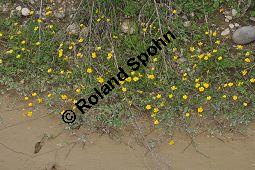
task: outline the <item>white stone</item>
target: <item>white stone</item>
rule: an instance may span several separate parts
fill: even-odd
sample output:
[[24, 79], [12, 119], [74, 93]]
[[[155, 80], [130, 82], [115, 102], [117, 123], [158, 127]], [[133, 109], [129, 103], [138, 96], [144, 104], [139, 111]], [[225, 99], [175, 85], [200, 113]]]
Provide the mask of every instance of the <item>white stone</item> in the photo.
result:
[[191, 22], [189, 21], [185, 21], [183, 25], [185, 26], [183, 27], [190, 27], [191, 26]]
[[16, 9], [18, 11], [19, 11], [23, 8], [21, 6], [17, 6]]
[[250, 17], [250, 20], [255, 21], [255, 17]]
[[232, 16], [236, 16], [238, 12], [236, 11], [238, 10], [232, 9]]
[[238, 27], [241, 26], [237, 23], [233, 24], [236, 26], [234, 27]]
[[246, 26], [242, 27], [238, 29], [234, 32], [233, 37], [232, 37], [234, 42], [237, 44], [247, 44], [252, 42], [255, 41], [255, 26]]
[[225, 22], [229, 22], [229, 20], [227, 19], [225, 19]]
[[235, 26], [233, 25], [235, 24], [230, 23], [229, 26], [232, 30]]
[[29, 16], [30, 10], [27, 8], [22, 8], [21, 13], [23, 16]]
[[234, 18], [231, 16], [225, 16], [226, 19], [231, 20]]
[[224, 30], [223, 30], [221, 34], [222, 36], [226, 36], [229, 35], [230, 31], [230, 29], [228, 28]]

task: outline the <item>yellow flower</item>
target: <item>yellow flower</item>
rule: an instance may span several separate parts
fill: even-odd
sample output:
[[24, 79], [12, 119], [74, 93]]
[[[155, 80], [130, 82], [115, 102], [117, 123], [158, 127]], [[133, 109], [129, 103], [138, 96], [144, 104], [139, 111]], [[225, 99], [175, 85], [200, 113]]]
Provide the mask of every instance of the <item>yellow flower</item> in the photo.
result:
[[32, 10], [28, 13], [31, 15], [35, 14], [34, 13], [34, 11]]
[[213, 52], [214, 53], [218, 52], [218, 50], [216, 49], [214, 49]]
[[25, 44], [27, 42], [24, 40], [20, 42], [22, 43], [20, 44]]
[[177, 12], [177, 10], [175, 9], [171, 12], [174, 14], [178, 13]]
[[37, 96], [37, 93], [33, 92], [35, 93], [32, 93], [33, 98], [34, 97]]
[[215, 32], [217, 31], [213, 32], [213, 34], [212, 34], [214, 37], [217, 36], [217, 32]]
[[64, 74], [64, 70], [61, 70], [60, 73], [62, 76]]
[[158, 60], [156, 57], [152, 60], [155, 62], [159, 61]]
[[214, 43], [217, 44], [219, 45], [220, 44], [220, 40], [218, 40]]
[[151, 109], [151, 105], [147, 104], [149, 105], [146, 105], [146, 109], [149, 110]]
[[207, 87], [208, 89], [209, 85], [208, 83], [204, 83], [203, 85], [206, 89]]
[[238, 45], [237, 44], [236, 49], [241, 49], [239, 50], [243, 49], [243, 46], [242, 45]]
[[199, 87], [199, 92], [204, 92], [205, 88], [203, 87]]
[[198, 45], [201, 46], [204, 44], [201, 42], [199, 42]]
[[143, 28], [143, 30], [142, 28], [143, 32], [147, 32], [147, 28]]
[[190, 47], [190, 51], [193, 52], [195, 51], [195, 48], [194, 47]]
[[52, 11], [48, 11], [44, 14], [47, 16], [51, 15], [52, 13]]
[[198, 113], [202, 113], [203, 112], [203, 108], [201, 106], [197, 109]]
[[127, 88], [123, 87], [122, 90], [124, 92], [128, 91], [127, 90]]
[[38, 23], [42, 23], [42, 19], [39, 18], [37, 21]]
[[0, 31], [0, 37], [4, 36], [3, 35], [2, 31], [1, 33]]
[[159, 112], [159, 109], [158, 108], [154, 108], [153, 111], [155, 113]]
[[221, 57], [220, 55], [217, 59], [220, 61], [223, 59], [222, 55]]
[[79, 89], [78, 87], [76, 90], [76, 93], [80, 93], [81, 91], [80, 87]]
[[43, 101], [43, 99], [41, 98], [39, 98], [37, 99], [39, 104], [41, 104]]
[[101, 47], [96, 47], [96, 50], [99, 51], [101, 50]]
[[250, 63], [252, 61], [248, 58], [245, 58], [244, 62], [245, 60], [245, 62]]
[[125, 79], [127, 82], [131, 82], [133, 80], [131, 79], [133, 78], [129, 77]]
[[61, 95], [61, 99], [63, 100], [67, 100], [68, 98], [68, 96], [66, 95]]
[[157, 94], [156, 98], [159, 99], [163, 96], [161, 94]]
[[78, 52], [76, 56], [80, 58], [84, 57], [83, 56], [83, 54], [79, 52], [79, 54]]
[[208, 101], [211, 100], [212, 97], [211, 96], [207, 96], [207, 98], [206, 98]]
[[28, 111], [27, 114], [28, 117], [32, 117], [33, 114], [32, 111]]
[[248, 103], [247, 102], [243, 102], [243, 106], [246, 106], [244, 107], [248, 106]]
[[249, 72], [247, 70], [243, 70], [242, 73], [243, 77], [244, 76]]
[[93, 52], [92, 54], [92, 58], [96, 58], [97, 56], [96, 52]]
[[33, 103], [29, 103], [28, 106], [31, 107], [33, 106]]
[[170, 99], [173, 98], [173, 94], [169, 94], [168, 96]]
[[237, 100], [239, 98], [235, 95], [231, 98], [233, 98], [233, 100]]
[[250, 56], [250, 52], [246, 52], [245, 56]]
[[51, 96], [52, 98], [52, 94], [50, 93], [46, 96], [50, 98]]
[[158, 119], [157, 121], [156, 119], [154, 122], [154, 125], [158, 125], [159, 123]]
[[251, 83], [255, 83], [255, 78], [251, 78], [250, 81]]
[[231, 87], [234, 85], [231, 81], [229, 84], [228, 82], [228, 86]]
[[148, 76], [149, 79], [154, 79], [156, 77], [152, 74], [151, 74], [149, 75]]
[[190, 116], [190, 113], [186, 112], [188, 113], [185, 113], [185, 116], [188, 117]]
[[15, 51], [12, 49], [8, 50], [10, 51], [6, 51], [7, 54], [11, 54]]
[[51, 68], [50, 68], [46, 71], [49, 73], [50, 73], [54, 70]]
[[25, 101], [29, 100], [29, 99], [26, 95], [24, 98]]
[[19, 53], [16, 57], [17, 59], [21, 58], [21, 55]]
[[195, 86], [197, 88], [201, 87], [200, 86], [200, 83], [196, 83]]
[[170, 145], [174, 145], [175, 141], [174, 143], [174, 140], [171, 140], [167, 143]]
[[85, 40], [82, 38], [81, 38], [77, 41], [80, 43], [81, 43]]
[[139, 80], [139, 78], [138, 77], [134, 77], [133, 80], [135, 82]]
[[113, 55], [110, 51], [107, 55], [107, 59], [111, 59]]
[[87, 70], [87, 73], [92, 73], [93, 71], [93, 69], [91, 68], [87, 68], [86, 72]]
[[161, 107], [165, 106], [165, 102], [161, 102], [160, 104], [160, 108]]
[[63, 49], [59, 49], [58, 52], [58, 56], [61, 57], [63, 56]]
[[34, 31], [36, 31], [40, 28], [37, 26], [35, 28], [34, 26]]
[[178, 56], [176, 55], [175, 56], [174, 54], [173, 59], [175, 62], [178, 58]]
[[0, 64], [4, 63], [3, 62], [2, 58], [1, 60], [0, 58]]
[[177, 87], [176, 86], [172, 86], [171, 89], [171, 90], [175, 91], [173, 90], [177, 90]]
[[40, 42], [36, 42], [36, 44], [38, 47], [41, 43]]
[[99, 83], [104, 83], [104, 78], [102, 77], [98, 77], [97, 80]]
[[183, 95], [182, 97], [185, 101], [188, 97], [187, 95]]
[[225, 98], [228, 96], [224, 95], [221, 97]]

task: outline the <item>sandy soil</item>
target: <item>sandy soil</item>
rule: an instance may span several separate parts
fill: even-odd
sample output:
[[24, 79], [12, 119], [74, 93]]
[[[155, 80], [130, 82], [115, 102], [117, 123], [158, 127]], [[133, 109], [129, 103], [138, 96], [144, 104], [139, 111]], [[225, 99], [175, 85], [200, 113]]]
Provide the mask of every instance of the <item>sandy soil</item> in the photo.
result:
[[[46, 115], [46, 108], [40, 108], [34, 112], [34, 116], [31, 119], [23, 115], [25, 104], [12, 95], [0, 95], [0, 170], [60, 170], [64, 169], [69, 170], [102, 169], [120, 170], [125, 169], [159, 169], [202, 170], [206, 169], [219, 170], [226, 170], [255, 169], [255, 122], [249, 126], [246, 136], [235, 135], [230, 137], [214, 138], [201, 135], [196, 138], [198, 152], [191, 146], [184, 150], [188, 146], [190, 141], [186, 136], [179, 134], [175, 136], [175, 145], [163, 144], [153, 155], [147, 154], [145, 148], [139, 146], [134, 143], [131, 148], [123, 143], [118, 143], [112, 140], [107, 136], [90, 135], [86, 144], [82, 150], [82, 143], [73, 143], [78, 139], [67, 130], [63, 130], [65, 126], [57, 117]], [[53, 135], [53, 138], [48, 139], [42, 146], [41, 150], [36, 154], [34, 154], [35, 144], [43, 138], [44, 134]]]

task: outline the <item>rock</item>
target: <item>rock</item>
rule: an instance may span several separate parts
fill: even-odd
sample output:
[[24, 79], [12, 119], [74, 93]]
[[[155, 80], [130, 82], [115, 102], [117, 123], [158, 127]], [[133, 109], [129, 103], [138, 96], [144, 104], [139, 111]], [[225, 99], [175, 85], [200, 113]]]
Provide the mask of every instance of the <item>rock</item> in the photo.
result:
[[225, 36], [229, 34], [230, 33], [230, 29], [228, 28], [224, 30], [223, 31], [221, 34], [223, 36]]
[[229, 20], [227, 19], [225, 19], [225, 22], [229, 22]]
[[238, 44], [247, 44], [251, 42], [255, 41], [255, 26], [245, 26], [240, 28], [235, 31], [232, 38], [235, 43]]
[[86, 27], [82, 28], [82, 30], [80, 31], [80, 35], [78, 36], [83, 37], [87, 37], [89, 33], [89, 28], [87, 27]]
[[191, 22], [189, 21], [185, 21], [183, 25], [185, 26], [183, 27], [190, 27], [191, 26]]
[[235, 27], [239, 27], [240, 25], [237, 23], [234, 24]]
[[231, 13], [232, 11], [232, 16], [236, 16], [238, 12], [236, 11], [238, 10], [232, 9]]
[[229, 15], [225, 16], [226, 19], [231, 20], [234, 18], [231, 16], [227, 16]]
[[231, 23], [230, 25], [229, 23], [229, 26], [232, 30], [235, 26], [235, 25]]
[[55, 17], [59, 19], [61, 19], [65, 18], [65, 12], [63, 11], [55, 11], [54, 14]]
[[16, 9], [18, 11], [19, 11], [23, 8], [21, 6], [17, 6]]
[[133, 34], [134, 32], [134, 25], [133, 25], [131, 20], [130, 19], [126, 19], [122, 22], [121, 27], [122, 32], [130, 34]]
[[71, 24], [67, 27], [66, 32], [70, 34], [77, 35], [79, 34], [80, 30], [80, 28], [78, 24], [76, 23], [72, 23], [74, 24]]
[[31, 11], [27, 8], [22, 8], [21, 12], [22, 16], [29, 16], [30, 12]]
[[255, 22], [255, 17], [251, 17], [249, 18], [250, 20]]

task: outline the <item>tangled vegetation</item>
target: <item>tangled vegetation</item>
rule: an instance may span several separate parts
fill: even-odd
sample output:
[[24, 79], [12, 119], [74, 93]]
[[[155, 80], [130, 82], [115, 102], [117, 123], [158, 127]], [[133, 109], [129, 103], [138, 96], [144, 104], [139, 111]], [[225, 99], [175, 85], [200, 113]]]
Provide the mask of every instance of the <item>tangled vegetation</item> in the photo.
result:
[[[73, 5], [69, 0], [64, 7], [60, 3], [50, 0], [32, 4], [22, 1], [29, 7], [33, 7], [26, 17], [15, 14], [10, 16], [2, 13], [0, 17], [0, 84], [6, 89], [14, 89], [23, 95], [28, 106], [25, 114], [29, 117], [33, 117], [33, 111], [39, 104], [43, 104], [56, 114], [61, 114], [67, 108], [75, 108], [74, 103], [81, 98], [85, 98], [93, 92], [93, 88], [102, 85], [104, 81], [118, 73], [118, 66], [125, 67], [125, 63], [128, 58], [136, 56], [147, 49], [152, 39], [157, 39], [169, 28], [178, 38], [159, 54], [151, 59], [148, 67], [135, 72], [130, 72], [130, 77], [95, 107], [84, 114], [79, 114], [79, 121], [70, 126], [74, 128], [83, 125], [91, 129], [102, 130], [120, 129], [131, 125], [135, 125], [142, 120], [149, 122], [151, 127], [163, 130], [169, 136], [174, 128], [179, 127], [191, 132], [196, 130], [204, 123], [222, 129], [234, 129], [240, 125], [247, 125], [255, 116], [254, 102], [255, 98], [254, 88], [255, 80], [255, 54], [254, 47], [250, 46], [234, 45], [231, 41], [230, 36], [221, 36], [219, 30], [223, 11], [234, 8], [238, 11], [237, 20], [245, 24], [249, 22], [242, 14], [252, 12], [247, 6], [248, 1], [240, 1], [236, 3], [230, 0], [178, 0], [169, 2], [155, 0], [149, 1], [116, 0], [76, 1]], [[56, 12], [66, 12], [65, 18], [56, 18]], [[189, 19], [190, 25], [186, 27], [182, 24]], [[68, 9], [74, 7], [73, 11]]]

